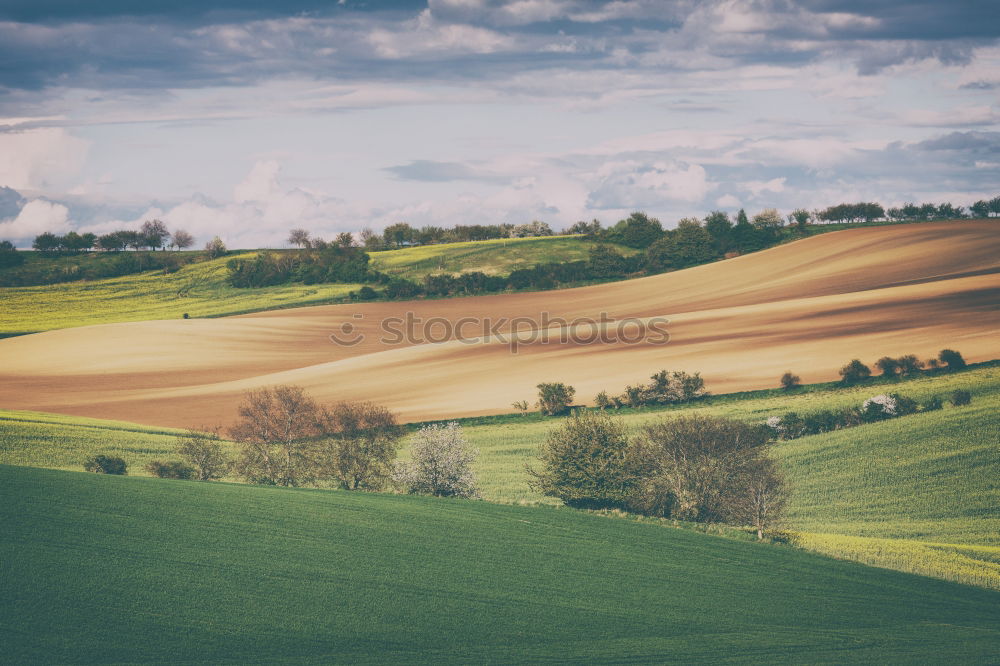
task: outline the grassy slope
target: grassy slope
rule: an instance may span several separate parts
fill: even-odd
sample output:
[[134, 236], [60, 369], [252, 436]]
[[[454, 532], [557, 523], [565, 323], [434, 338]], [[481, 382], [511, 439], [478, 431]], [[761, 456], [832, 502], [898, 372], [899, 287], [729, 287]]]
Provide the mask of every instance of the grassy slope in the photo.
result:
[[[910, 416], [901, 419], [777, 444], [776, 453], [785, 465], [794, 488], [789, 527], [801, 532], [801, 545], [820, 551], [884, 566], [1000, 588], [1000, 443], [1000, 364], [986, 364], [968, 371], [911, 380], [888, 386], [869, 386], [846, 389], [812, 386], [790, 395], [775, 391], [739, 396], [716, 396], [697, 406], [660, 410], [623, 410], [621, 416], [633, 429], [648, 420], [683, 411], [694, 411], [758, 421], [793, 410], [802, 413], [822, 408], [855, 405], [876, 393], [895, 389], [922, 401], [932, 395], [944, 395], [959, 387], [973, 392], [973, 405]], [[145, 474], [141, 466], [153, 459], [174, 459], [175, 430], [48, 414], [0, 411], [0, 463], [79, 470], [85, 457], [98, 453], [118, 454], [129, 461], [133, 474]], [[538, 447], [558, 421], [533, 415], [466, 420], [466, 436], [480, 451], [477, 471], [485, 498], [502, 503], [556, 503], [529, 489], [524, 466], [536, 460]]]
[[788, 548], [736, 541], [567, 510], [502, 506], [479, 502], [137, 479], [0, 466], [0, 515], [6, 530], [0, 546], [5, 602], [0, 608], [0, 633], [5, 657], [17, 662], [205, 661], [214, 663], [413, 662], [609, 661], [926, 662], [980, 661], [1000, 651], [1000, 595], [994, 592], [841, 562]]
[[[189, 265], [172, 274], [157, 271], [114, 278], [31, 287], [0, 287], [0, 334], [24, 333], [102, 323], [180, 318], [185, 312], [194, 317], [210, 317], [285, 307], [313, 305], [340, 301], [360, 284], [287, 285], [254, 289], [235, 289], [228, 284], [226, 262], [235, 256], [251, 256], [247, 254], [236, 254], [228, 257]], [[485, 241], [421, 247], [372, 254], [373, 266], [388, 273], [419, 280], [427, 273], [474, 271], [505, 274], [516, 268], [548, 261], [570, 261], [585, 258], [592, 242], [575, 237]], [[622, 247], [624, 253], [635, 252]]]

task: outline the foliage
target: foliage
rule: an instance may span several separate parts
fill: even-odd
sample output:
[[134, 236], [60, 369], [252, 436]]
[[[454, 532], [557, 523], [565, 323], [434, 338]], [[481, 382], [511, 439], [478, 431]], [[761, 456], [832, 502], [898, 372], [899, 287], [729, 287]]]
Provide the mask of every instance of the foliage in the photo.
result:
[[790, 390], [801, 386], [801, 380], [799, 376], [792, 373], [793, 372], [788, 371], [781, 376], [780, 381], [781, 388], [785, 390]]
[[956, 370], [965, 368], [967, 364], [960, 352], [950, 349], [944, 349], [939, 352], [939, 362], [946, 365], [949, 370]]
[[528, 469], [531, 486], [544, 495], [559, 498], [569, 506], [581, 508], [605, 508], [626, 506], [639, 479], [640, 470], [624, 426], [604, 412], [576, 411], [558, 428], [550, 432], [540, 450], [541, 470]]
[[854, 384], [869, 378], [871, 375], [871, 369], [858, 359], [854, 359], [840, 370], [841, 382], [846, 385]]
[[411, 442], [410, 446], [412, 462], [398, 464], [393, 479], [411, 494], [426, 494], [441, 497], [455, 497], [474, 498], [479, 496], [473, 466], [478, 452], [471, 448], [463, 435], [461, 426], [454, 422], [444, 424], [433, 424], [424, 426], [419, 429]]
[[646, 248], [663, 235], [664, 231], [659, 220], [648, 217], [644, 212], [632, 212], [628, 218], [620, 221], [606, 231], [607, 239], [618, 244], [634, 248]]
[[9, 240], [0, 241], [0, 269], [10, 268], [19, 266], [23, 264], [25, 260], [23, 254], [18, 252], [14, 245]]
[[953, 406], [963, 406], [971, 404], [971, 394], [969, 391], [962, 389], [957, 389], [951, 393], [950, 401]]
[[561, 414], [567, 411], [571, 404], [575, 393], [575, 388], [562, 383], [542, 383], [537, 385], [538, 393], [538, 406], [542, 414], [551, 416]]
[[228, 251], [222, 240], [217, 235], [205, 245], [205, 252], [210, 259], [215, 259], [226, 255]]
[[116, 475], [123, 475], [127, 474], [127, 464], [122, 458], [104, 455], [97, 455], [87, 459], [84, 463], [84, 469], [89, 472]]
[[629, 385], [622, 394], [609, 398], [604, 391], [603, 407], [618, 406], [626, 406], [636, 408], [654, 405], [664, 405], [688, 402], [708, 395], [703, 379], [698, 372], [691, 374], [681, 371], [669, 372], [665, 369], [652, 374], [649, 384]]
[[323, 414], [321, 423], [322, 437], [319, 454], [319, 477], [330, 480], [344, 490], [381, 490], [391, 478], [394, 464], [403, 430], [397, 423], [395, 415], [386, 408], [370, 402], [340, 402]]
[[198, 480], [206, 481], [224, 478], [232, 468], [233, 462], [224, 447], [217, 430], [204, 434], [192, 430], [185, 436], [177, 439], [177, 453], [195, 469]]
[[179, 461], [168, 461], [166, 462], [155, 460], [148, 463], [145, 467], [146, 471], [153, 476], [160, 478], [187, 480], [194, 478], [196, 474], [196, 470], [191, 466]]

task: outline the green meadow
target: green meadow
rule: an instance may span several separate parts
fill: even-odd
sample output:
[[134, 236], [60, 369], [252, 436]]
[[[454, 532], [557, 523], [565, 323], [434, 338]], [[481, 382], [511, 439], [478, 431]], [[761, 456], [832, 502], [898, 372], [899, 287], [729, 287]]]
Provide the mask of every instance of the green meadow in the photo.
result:
[[[341, 302], [361, 284], [294, 284], [248, 289], [233, 288], [229, 283], [226, 264], [230, 259], [251, 257], [255, 252], [241, 252], [222, 258], [189, 264], [172, 273], [159, 270], [120, 277], [28, 287], [0, 287], [0, 336], [96, 324], [180, 318], [186, 313], [192, 317], [213, 317], [273, 309]], [[583, 260], [594, 242], [577, 237], [548, 237], [544, 238], [506, 239], [425, 246], [371, 253], [372, 267], [387, 273], [416, 280], [429, 273], [480, 271], [493, 274], [507, 274], [512, 270], [544, 262]], [[628, 248], [619, 248], [625, 255], [636, 252]]]
[[122, 477], [0, 466], [0, 519], [5, 527], [0, 549], [5, 604], [0, 607], [0, 642], [9, 663], [132, 663], [136, 662], [309, 663], [712, 662], [827, 663], [986, 662], [1000, 652], [1000, 593], [841, 561], [788, 547], [735, 540], [560, 508], [504, 506], [485, 502]]
[[[898, 419], [777, 443], [774, 449], [791, 482], [792, 500], [786, 527], [802, 547], [871, 564], [1000, 589], [1000, 417], [1000, 363], [985, 363], [961, 372], [848, 388], [828, 384], [810, 386], [788, 393], [777, 390], [710, 397], [694, 405], [657, 409], [621, 410], [618, 415], [634, 430], [650, 420], [695, 412], [761, 422], [774, 415], [856, 405], [872, 395], [895, 390], [923, 402], [933, 395], [945, 397], [957, 387], [972, 391], [973, 404], [902, 417]], [[128, 461], [132, 475], [146, 475], [142, 467], [151, 460], [176, 458], [173, 452], [180, 431], [51, 414], [0, 411], [0, 463], [80, 471], [84, 458], [99, 453], [117, 455]], [[496, 504], [557, 504], [529, 488], [526, 467], [535, 461], [540, 443], [561, 420], [529, 414], [463, 420], [464, 433], [480, 453], [476, 469], [484, 498]]]

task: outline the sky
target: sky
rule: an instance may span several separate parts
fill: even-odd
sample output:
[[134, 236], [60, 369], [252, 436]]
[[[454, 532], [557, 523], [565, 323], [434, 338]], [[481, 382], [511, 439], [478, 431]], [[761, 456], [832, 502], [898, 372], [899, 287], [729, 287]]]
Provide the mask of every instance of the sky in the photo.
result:
[[595, 218], [608, 225], [640, 209], [672, 228], [681, 217], [704, 217], [710, 210], [815, 209], [846, 201], [969, 203], [1000, 194], [1000, 19], [995, 2], [863, 0], [432, 0], [428, 2], [209, 0], [0, 0], [0, 236], [26, 248], [37, 233], [133, 228], [153, 217], [194, 234], [200, 244], [217, 234], [231, 247], [283, 247], [290, 228], [303, 227], [319, 238], [406, 221], [413, 226], [545, 222], [557, 229]]

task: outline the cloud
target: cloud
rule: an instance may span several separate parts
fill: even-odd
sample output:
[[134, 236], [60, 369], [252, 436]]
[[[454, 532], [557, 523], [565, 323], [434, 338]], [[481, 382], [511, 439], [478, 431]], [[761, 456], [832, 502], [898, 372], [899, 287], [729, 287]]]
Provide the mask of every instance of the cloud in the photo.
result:
[[89, 147], [89, 142], [72, 135], [63, 128], [39, 128], [21, 131], [0, 132], [0, 185], [23, 191], [29, 191], [61, 187], [78, 174]]
[[650, 164], [643, 164], [633, 161], [621, 162], [609, 162], [603, 165], [591, 176], [594, 186], [589, 196], [588, 205], [597, 209], [655, 208], [669, 202], [680, 202], [691, 203], [700, 202], [713, 187], [708, 181], [705, 169], [699, 165], [657, 161]]
[[786, 179], [785, 177], [779, 177], [766, 181], [747, 181], [739, 184], [742, 189], [750, 192], [754, 197], [758, 196], [762, 193], [769, 192], [775, 193], [784, 191]]
[[27, 240], [45, 232], [64, 233], [71, 229], [69, 222], [69, 211], [66, 206], [41, 199], [35, 199], [26, 203], [14, 219], [6, 222], [0, 222], [0, 237], [18, 240]]

